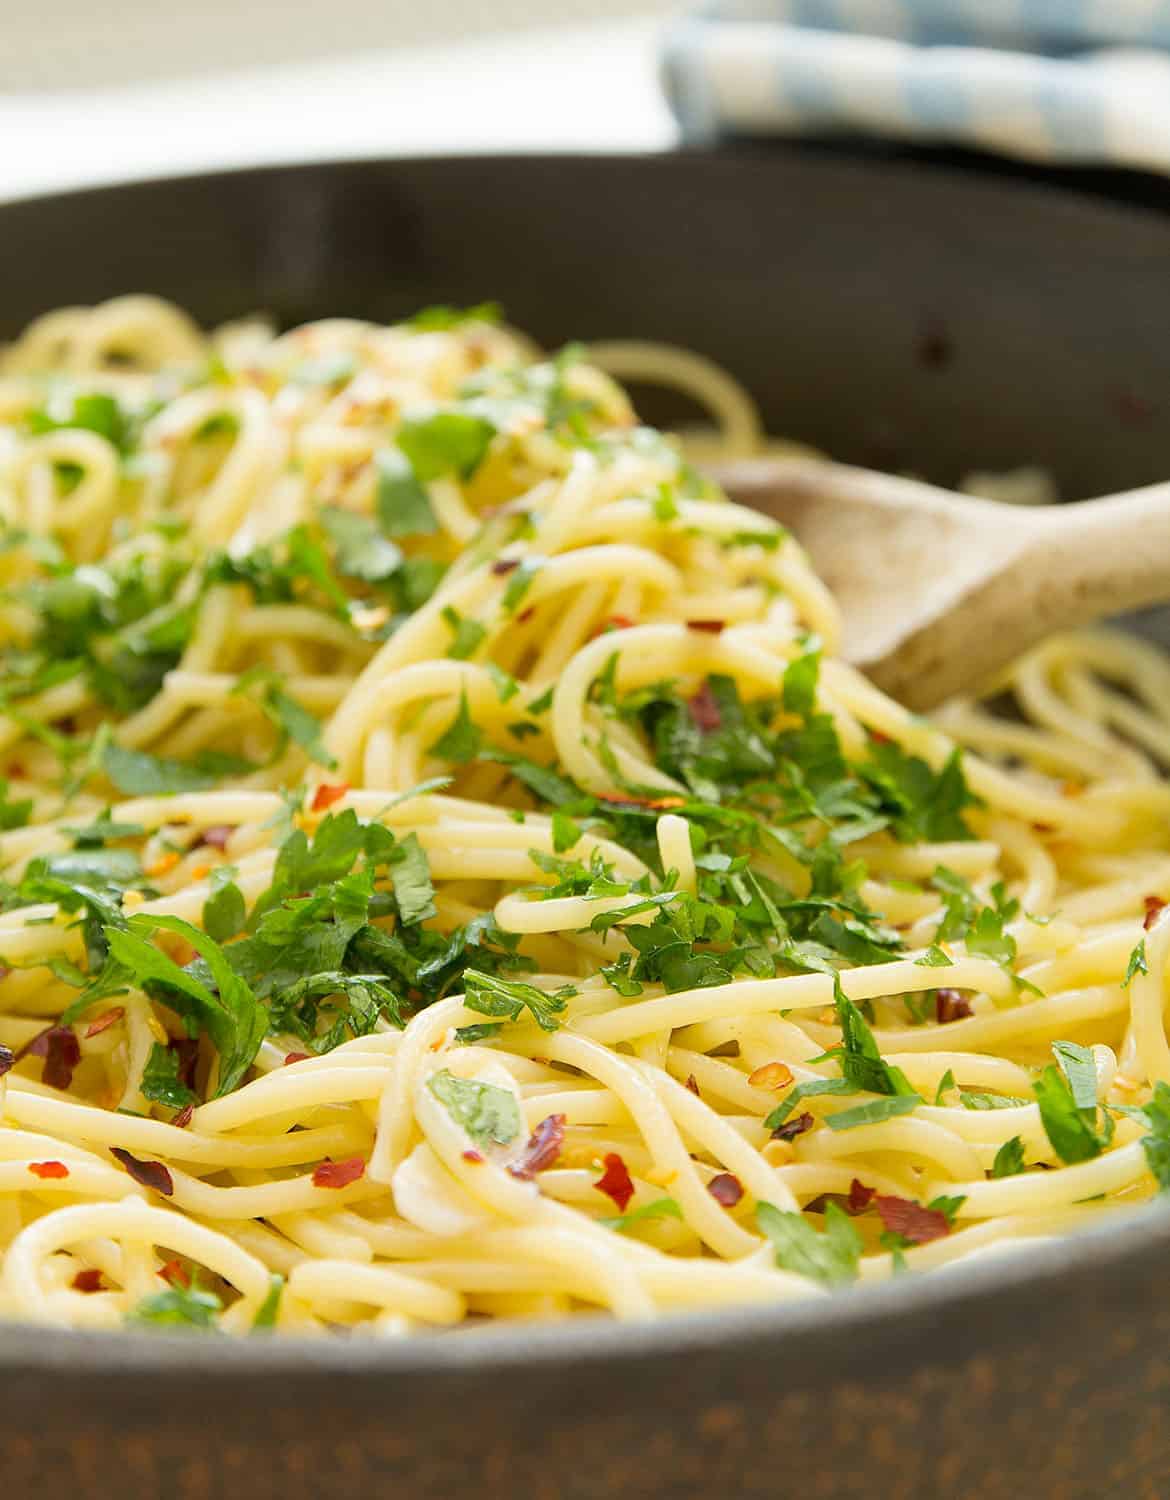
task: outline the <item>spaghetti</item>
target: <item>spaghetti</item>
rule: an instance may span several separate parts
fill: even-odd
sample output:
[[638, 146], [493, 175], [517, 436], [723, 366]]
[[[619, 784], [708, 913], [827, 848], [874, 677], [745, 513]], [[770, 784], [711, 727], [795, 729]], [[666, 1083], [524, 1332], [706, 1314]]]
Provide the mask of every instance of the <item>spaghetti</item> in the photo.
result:
[[[254, 323], [204, 336], [173, 306], [139, 296], [42, 317], [0, 359], [0, 621], [4, 654], [0, 818], [0, 1313], [80, 1329], [143, 1326], [401, 1333], [482, 1318], [560, 1317], [592, 1307], [637, 1320], [668, 1310], [792, 1298], [1043, 1241], [1147, 1199], [1170, 1180], [1170, 1052], [1164, 1016], [1170, 897], [1170, 667], [1147, 645], [1107, 633], [1052, 639], [1004, 679], [1019, 716], [955, 702], [929, 723], [908, 714], [836, 658], [837, 611], [793, 540], [698, 477], [669, 440], [639, 425], [615, 379], [572, 349], [546, 361], [484, 309], [434, 309], [391, 329], [335, 319], [278, 336]], [[620, 347], [596, 351], [616, 371], [688, 381], [741, 452], [764, 441], [742, 392], [705, 366]]]

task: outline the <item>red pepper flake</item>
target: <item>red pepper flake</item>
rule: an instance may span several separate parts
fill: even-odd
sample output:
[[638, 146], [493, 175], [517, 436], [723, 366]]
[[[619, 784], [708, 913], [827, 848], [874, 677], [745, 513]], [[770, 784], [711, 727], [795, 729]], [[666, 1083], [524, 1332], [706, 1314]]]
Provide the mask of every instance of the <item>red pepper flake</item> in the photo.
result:
[[213, 825], [204, 829], [192, 847], [207, 846], [223, 851], [235, 830], [234, 825]]
[[666, 796], [654, 799], [615, 793], [600, 794], [598, 799], [608, 804], [620, 806], [636, 806], [652, 810], [667, 810], [687, 805], [685, 798], [674, 796]]
[[0, 1044], [0, 1077], [2, 1077], [11, 1070], [15, 1063], [16, 1057], [12, 1050], [4, 1045]]
[[603, 1159], [604, 1171], [602, 1177], [592, 1185], [598, 1190], [611, 1198], [620, 1212], [624, 1213], [628, 1204], [634, 1193], [634, 1185], [623, 1159], [618, 1153], [607, 1153]]
[[170, 1123], [177, 1128], [183, 1129], [189, 1126], [193, 1117], [195, 1105], [189, 1102], [173, 1117]]
[[685, 1087], [692, 1093], [697, 1096], [701, 1097], [699, 1086], [694, 1074], [690, 1073], [685, 1082]]
[[169, 1285], [184, 1288], [191, 1287], [191, 1274], [181, 1259], [176, 1257], [167, 1261], [159, 1269], [157, 1274]]
[[15, 1061], [27, 1056], [45, 1057], [42, 1081], [51, 1087], [66, 1091], [71, 1086], [74, 1070], [81, 1059], [80, 1044], [72, 1027], [52, 1026], [39, 1033], [17, 1053]]
[[44, 1180], [60, 1180], [68, 1178], [70, 1174], [69, 1169], [65, 1163], [58, 1160], [29, 1163], [28, 1171], [38, 1178]]
[[611, 632], [633, 628], [637, 622], [633, 619], [625, 615], [615, 614], [604, 619], [593, 633], [594, 638]]
[[1163, 909], [1167, 903], [1159, 897], [1150, 895], [1144, 898], [1145, 913], [1143, 923], [1143, 928], [1148, 931], [1153, 927]]
[[326, 1161], [319, 1164], [313, 1171], [312, 1180], [314, 1186], [326, 1188], [341, 1189], [357, 1181], [365, 1174], [366, 1160], [358, 1155], [338, 1162]]
[[86, 1268], [77, 1272], [72, 1280], [71, 1285], [74, 1290], [84, 1293], [94, 1293], [104, 1289], [101, 1269], [95, 1268]]
[[936, 991], [936, 1019], [939, 1024], [947, 1024], [973, 1015], [973, 1009], [970, 1002], [960, 991], [950, 988], [941, 988]]
[[772, 1132], [771, 1138], [784, 1141], [791, 1141], [811, 1129], [815, 1122], [812, 1114], [806, 1111], [785, 1121]]
[[770, 1061], [755, 1069], [748, 1077], [748, 1081], [751, 1086], [770, 1090], [777, 1090], [786, 1086], [794, 1080], [791, 1069], [781, 1061]]
[[552, 1166], [558, 1158], [564, 1141], [566, 1116], [558, 1113], [550, 1115], [537, 1124], [519, 1158], [508, 1166], [507, 1170], [513, 1177], [523, 1180], [533, 1180], [536, 1174]]
[[317, 787], [312, 800], [311, 811], [321, 811], [330, 807], [343, 798], [351, 790], [348, 783], [321, 784]]
[[849, 1211], [855, 1215], [862, 1213], [867, 1209], [875, 1196], [876, 1190], [865, 1185], [859, 1179], [854, 1178], [851, 1183], [847, 1201]]
[[868, 731], [869, 740], [876, 744], [886, 744], [891, 743], [891, 736], [877, 729], [871, 728]]
[[105, 1012], [90, 1023], [85, 1032], [85, 1038], [91, 1038], [105, 1031], [123, 1019], [125, 1014], [125, 1008], [118, 1006]]
[[310, 1054], [297, 1051], [290, 1051], [285, 1057], [282, 1066], [287, 1066], [302, 1061], [309, 1060]]
[[1033, 822], [1032, 827], [1035, 832], [1042, 834], [1050, 834], [1055, 832], [1055, 825], [1043, 822]]
[[462, 1159], [473, 1164], [482, 1164], [485, 1160], [484, 1154], [474, 1149], [467, 1149], [462, 1152]]
[[698, 619], [686, 621], [689, 629], [715, 634], [721, 633], [725, 627], [725, 622], [720, 620]]
[[12, 780], [20, 780], [24, 779], [26, 772], [24, 765], [18, 761], [11, 761], [6, 768], [5, 775]]
[[943, 1212], [928, 1208], [915, 1201], [892, 1196], [876, 1195], [874, 1200], [885, 1229], [916, 1245], [924, 1245], [947, 1235], [950, 1229], [949, 1221]]
[[168, 1197], [174, 1196], [174, 1184], [170, 1170], [160, 1162], [152, 1160], [138, 1160], [125, 1148], [111, 1147], [111, 1155], [120, 1162], [131, 1177], [141, 1185]]
[[491, 572], [498, 576], [503, 576], [515, 570], [520, 564], [520, 558], [501, 558], [494, 560], [491, 566]]
[[700, 688], [688, 701], [688, 709], [695, 726], [705, 732], [711, 732], [720, 728], [722, 721], [720, 708], [709, 682], [705, 681]]
[[517, 623], [527, 623], [533, 616], [535, 612], [535, 606], [529, 606], [516, 616]]
[[734, 1207], [742, 1199], [744, 1190], [737, 1177], [730, 1173], [720, 1173], [711, 1179], [707, 1186], [708, 1191], [716, 1201], [726, 1208]]

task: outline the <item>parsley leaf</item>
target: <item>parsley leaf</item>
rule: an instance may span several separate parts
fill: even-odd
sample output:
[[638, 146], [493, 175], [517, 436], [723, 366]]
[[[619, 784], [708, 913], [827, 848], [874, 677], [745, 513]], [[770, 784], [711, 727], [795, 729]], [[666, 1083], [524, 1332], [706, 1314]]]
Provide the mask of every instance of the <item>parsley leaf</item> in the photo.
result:
[[188, 764], [125, 748], [112, 741], [105, 746], [101, 761], [102, 769], [117, 789], [127, 796], [150, 796], [204, 790], [215, 784], [215, 777]]
[[678, 1203], [674, 1198], [667, 1196], [652, 1201], [620, 1215], [601, 1217], [595, 1221], [599, 1224], [620, 1233], [627, 1232], [638, 1224], [651, 1219], [671, 1218], [682, 1220], [684, 1216]]
[[[232, 692], [251, 695], [280, 734], [282, 744], [292, 741], [302, 749], [311, 760], [330, 769], [336, 769], [337, 762], [328, 752], [321, 737], [321, 725], [317, 718], [283, 690], [279, 676], [266, 667], [252, 668], [237, 680]], [[259, 687], [259, 693], [252, 692]]]
[[453, 763], [462, 764], [474, 759], [479, 753], [482, 740], [481, 732], [471, 717], [466, 693], [463, 689], [460, 696], [459, 709], [450, 726], [430, 748], [430, 753]]
[[377, 481], [376, 495], [379, 523], [386, 538], [435, 534], [439, 528], [430, 499], [406, 455], [398, 447], [386, 447], [375, 454]]
[[1060, 1067], [1047, 1065], [1033, 1086], [1045, 1131], [1058, 1157], [1068, 1165], [1096, 1158], [1110, 1142], [1113, 1132], [1112, 1118], [1105, 1112], [1102, 1131], [1098, 1131], [1095, 1072], [1090, 1100], [1083, 1060], [1076, 1055], [1087, 1051], [1069, 1043], [1053, 1045]]
[[772, 1243], [777, 1266], [831, 1286], [846, 1283], [856, 1279], [863, 1241], [842, 1209], [835, 1203], [827, 1203], [825, 1215], [825, 1232], [821, 1235], [800, 1212], [782, 1212], [770, 1203], [761, 1200], [756, 1207], [757, 1225]]
[[503, 1016], [516, 1021], [526, 1008], [544, 1032], [556, 1031], [560, 1024], [554, 1017], [566, 1009], [566, 995], [562, 992], [549, 993], [520, 981], [502, 979], [469, 967], [463, 975], [464, 1003], [467, 1008], [489, 1016]]
[[993, 1180], [1018, 1175], [1025, 1170], [1025, 1152], [1022, 1137], [1014, 1136], [1008, 1140], [998, 1149], [992, 1165], [991, 1174]]
[[448, 410], [404, 420], [396, 435], [397, 446], [409, 462], [415, 476], [424, 483], [452, 471], [464, 480], [471, 476], [482, 461], [497, 428], [484, 417], [456, 410]]
[[408, 925], [419, 922], [436, 915], [434, 892], [428, 860], [415, 832], [397, 843], [396, 853], [401, 856], [390, 866], [391, 880], [402, 923]]
[[222, 943], [235, 936], [243, 929], [246, 916], [246, 904], [242, 893], [234, 881], [235, 869], [230, 866], [222, 866], [213, 870], [210, 877], [211, 893], [204, 903], [202, 913], [202, 925], [207, 934], [217, 942]]
[[217, 1328], [217, 1315], [223, 1311], [222, 1301], [215, 1293], [193, 1284], [189, 1287], [175, 1286], [142, 1299], [128, 1316], [127, 1321], [134, 1326], [162, 1329], [189, 1329], [212, 1330]]
[[1136, 975], [1149, 973], [1145, 945], [1145, 938], [1143, 937], [1131, 952], [1122, 985], [1123, 988], [1127, 987]]
[[401, 568], [404, 560], [402, 551], [381, 532], [369, 518], [338, 507], [322, 507], [319, 513], [320, 521], [335, 548], [334, 558], [336, 569], [345, 576], [369, 582], [379, 582], [392, 576]]
[[269, 1290], [254, 1317], [251, 1328], [252, 1333], [268, 1331], [276, 1327], [285, 1283], [284, 1277], [278, 1273], [270, 1273]]
[[839, 1111], [825, 1116], [825, 1122], [833, 1131], [842, 1131], [865, 1125], [880, 1123], [911, 1112], [924, 1101], [916, 1094], [899, 1094], [870, 1101], [843, 1111]]
[[180, 1078], [182, 1060], [178, 1051], [174, 1048], [155, 1043], [148, 1058], [142, 1077], [140, 1088], [144, 1097], [176, 1110], [197, 1102], [197, 1096]]
[[941, 771], [935, 774], [924, 760], [908, 754], [893, 740], [871, 743], [869, 761], [859, 766], [859, 772], [878, 792], [884, 805], [892, 813], [894, 834], [903, 842], [969, 840], [972, 836], [962, 816], [964, 808], [979, 805], [979, 800], [969, 790], [962, 770], [960, 752], [954, 749]]
[[825, 1054], [838, 1058], [844, 1078], [860, 1090], [877, 1094], [913, 1097], [916, 1103], [922, 1102], [900, 1069], [886, 1063], [882, 1058], [873, 1035], [856, 1005], [845, 996], [838, 983], [836, 1002], [838, 1020], [842, 1030], [842, 1043]]
[[450, 604], [442, 610], [442, 618], [453, 632], [453, 638], [445, 653], [449, 657], [458, 660], [466, 660], [474, 654], [488, 633], [482, 623], [460, 615]]
[[1126, 1107], [1123, 1112], [1146, 1126], [1149, 1133], [1141, 1139], [1148, 1167], [1162, 1192], [1170, 1189], [1170, 1085], [1159, 1080], [1155, 1085], [1152, 1099], [1142, 1107]]
[[[140, 914], [128, 920], [126, 931], [108, 926], [105, 931], [112, 959], [124, 969], [132, 983], [206, 1030], [219, 1054], [219, 1075], [215, 1098], [231, 1092], [246, 1074], [267, 1031], [268, 1015], [245, 981], [236, 974], [217, 943], [200, 930], [178, 917]], [[181, 935], [203, 958], [209, 971], [211, 983], [205, 983], [190, 969], [178, 965], [145, 937], [158, 928]]]
[[428, 1081], [429, 1090], [447, 1109], [452, 1119], [481, 1147], [491, 1144], [507, 1145], [520, 1134], [522, 1127], [520, 1111], [513, 1094], [508, 1090], [475, 1080], [461, 1078], [444, 1069], [433, 1074]]

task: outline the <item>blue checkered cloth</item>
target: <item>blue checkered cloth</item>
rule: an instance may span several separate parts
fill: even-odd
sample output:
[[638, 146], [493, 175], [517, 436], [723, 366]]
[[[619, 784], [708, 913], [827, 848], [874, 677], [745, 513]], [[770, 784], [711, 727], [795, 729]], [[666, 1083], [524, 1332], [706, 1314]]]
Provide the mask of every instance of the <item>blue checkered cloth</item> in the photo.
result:
[[668, 27], [661, 62], [666, 91], [687, 140], [701, 141], [730, 136], [770, 136], [848, 132], [922, 143], [954, 143], [1044, 162], [1111, 164], [1170, 171], [1170, 0], [712, 0]]

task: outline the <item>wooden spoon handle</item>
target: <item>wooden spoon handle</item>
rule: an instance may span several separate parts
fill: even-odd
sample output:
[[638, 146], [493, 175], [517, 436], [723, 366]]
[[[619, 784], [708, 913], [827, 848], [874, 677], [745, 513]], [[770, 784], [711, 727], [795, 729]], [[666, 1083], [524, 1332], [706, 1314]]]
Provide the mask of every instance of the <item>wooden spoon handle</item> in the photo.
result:
[[1006, 564], [957, 600], [955, 606], [903, 639], [892, 653], [866, 668], [878, 685], [914, 709], [927, 710], [953, 694], [978, 689], [992, 673], [1054, 631], [1085, 625], [1110, 615], [1170, 599], [1170, 484], [1162, 484], [1123, 495], [1024, 515], [1014, 511], [1003, 522], [1022, 543]]
[[1060, 616], [1054, 628], [1083, 624], [1106, 615], [1170, 600], [1170, 483], [1161, 483], [1116, 496], [1069, 506], [1039, 515], [1035, 539], [1025, 554], [1024, 565], [1036, 564], [1034, 587], [1052, 600], [1044, 614], [1057, 607]]

